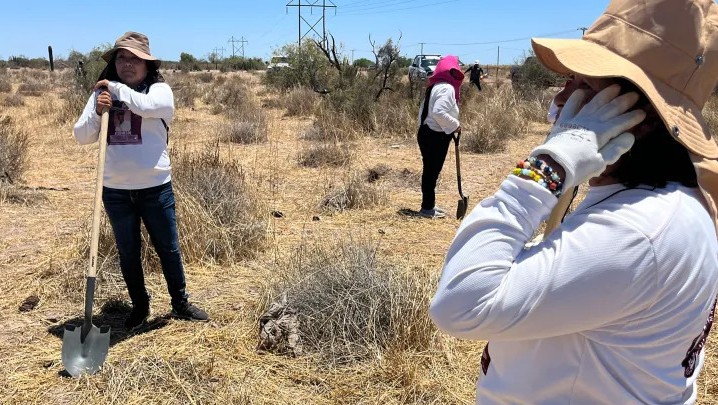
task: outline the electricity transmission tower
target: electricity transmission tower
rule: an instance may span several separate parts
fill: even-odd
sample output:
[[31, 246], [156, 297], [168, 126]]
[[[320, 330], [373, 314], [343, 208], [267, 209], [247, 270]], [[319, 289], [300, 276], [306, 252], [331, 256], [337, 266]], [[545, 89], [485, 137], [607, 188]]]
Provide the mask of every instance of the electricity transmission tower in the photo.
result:
[[232, 45], [232, 56], [234, 59], [235, 55], [235, 43], [241, 43], [240, 48], [242, 56], [243, 60], [245, 56], [244, 45], [244, 44], [248, 42], [249, 41], [245, 40], [243, 36], [242, 36], [241, 40], [234, 39], [233, 35], [230, 40], [226, 41], [231, 43]]
[[[301, 0], [293, 0], [285, 6], [288, 7], [297, 7], [298, 11], [298, 46], [301, 46], [301, 41], [304, 37], [313, 32], [321, 38], [323, 44], [326, 44], [326, 10], [332, 8], [333, 8], [336, 14], [336, 6], [332, 0], [328, 0], [329, 5], [326, 0], [304, 0], [304, 4]], [[302, 16], [302, 8], [309, 8], [311, 15], [314, 8], [322, 8], [322, 15], [315, 21], [312, 23]], [[322, 31], [320, 34], [315, 27], [321, 22], [322, 24]], [[303, 21], [308, 27], [303, 34], [302, 25]]]

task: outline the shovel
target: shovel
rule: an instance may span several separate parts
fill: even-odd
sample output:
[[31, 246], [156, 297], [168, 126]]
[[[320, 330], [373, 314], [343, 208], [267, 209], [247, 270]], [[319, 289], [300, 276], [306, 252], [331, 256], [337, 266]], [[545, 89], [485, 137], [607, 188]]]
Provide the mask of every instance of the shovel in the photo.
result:
[[455, 145], [456, 164], [457, 174], [458, 191], [461, 198], [458, 201], [456, 213], [456, 219], [462, 219], [465, 215], [468, 207], [469, 201], [469, 197], [463, 195], [461, 183], [460, 160], [459, 145], [460, 133], [454, 133], [453, 138]]
[[577, 191], [577, 187], [572, 187], [571, 189], [561, 194], [547, 221], [543, 235], [545, 237], [560, 225]]
[[86, 373], [90, 375], [99, 371], [107, 356], [110, 343], [110, 326], [104, 326], [99, 328], [92, 324], [92, 314], [97, 266], [99, 238], [99, 230], [101, 211], [101, 202], [109, 117], [109, 111], [106, 107], [102, 112], [101, 128], [99, 140], [99, 155], [91, 237], [90, 256], [90, 261], [86, 276], [85, 309], [84, 324], [80, 327], [69, 325], [64, 329], [62, 352], [62, 362], [67, 372], [73, 377], [77, 378]]

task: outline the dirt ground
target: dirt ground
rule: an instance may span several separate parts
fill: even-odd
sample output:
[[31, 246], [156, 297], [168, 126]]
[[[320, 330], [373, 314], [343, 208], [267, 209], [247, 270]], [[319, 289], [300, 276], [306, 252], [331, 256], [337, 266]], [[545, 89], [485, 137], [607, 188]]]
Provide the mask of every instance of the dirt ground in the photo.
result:
[[[356, 143], [351, 167], [308, 169], [297, 164], [297, 154], [307, 141], [300, 137], [312, 124], [311, 118], [287, 117], [281, 109], [268, 109], [271, 120], [268, 144], [244, 146], [221, 144], [223, 152], [238, 158], [254, 177], [268, 204], [269, 247], [254, 259], [229, 267], [207, 264], [186, 266], [190, 298], [205, 308], [213, 319], [207, 323], [191, 323], [164, 318], [169, 308], [164, 282], [158, 269], [149, 270], [148, 286], [153, 296], [152, 308], [157, 327], [135, 336], [121, 331], [122, 318], [109, 315], [102, 319], [113, 326], [112, 346], [101, 374], [76, 380], [64, 375], [60, 357], [63, 323], [81, 316], [84, 284], [78, 281], [78, 241], [88, 232], [93, 203], [96, 145], [81, 147], [75, 143], [71, 130], [76, 116], [63, 123], [45, 111], [49, 96], [26, 98], [26, 106], [3, 108], [2, 114], [9, 114], [31, 134], [29, 169], [22, 179], [27, 202], [0, 201], [0, 363], [0, 404], [260, 403], [317, 404], [344, 403], [472, 403], [482, 343], [458, 341], [447, 337], [437, 337], [442, 350], [428, 353], [407, 353], [337, 371], [325, 372], [313, 366], [309, 358], [292, 359], [257, 353], [257, 315], [251, 308], [263, 286], [262, 272], [272, 267], [278, 256], [288, 257], [304, 238], [330, 239], [359, 233], [380, 241], [382, 254], [415, 270], [418, 276], [435, 279], [459, 223], [457, 219], [428, 220], [400, 214], [403, 209], [418, 209], [421, 196], [418, 184], [388, 183], [389, 203], [382, 207], [325, 214], [316, 207], [329, 186], [340, 181], [349, 170], [363, 171], [382, 163], [395, 172], [421, 173], [420, 156], [414, 139], [363, 139]], [[548, 130], [546, 124], [534, 124], [530, 133], [501, 153], [485, 155], [462, 153], [463, 192], [470, 196], [471, 208], [494, 191], [518, 159], [523, 158]], [[178, 108], [171, 130], [171, 147], [200, 147], [215, 140], [216, 130], [227, 123], [201, 105], [193, 109]], [[453, 146], [438, 186], [437, 203], [453, 213], [458, 199]], [[712, 341], [699, 385], [701, 404], [718, 403], [714, 345]], [[127, 297], [120, 277], [107, 274], [95, 307], [99, 309], [107, 297]], [[271, 97], [263, 90], [256, 75], [247, 75], [260, 97]], [[19, 309], [29, 296], [39, 297], [39, 302], [27, 312]], [[271, 209], [284, 212], [282, 219], [269, 216]]]

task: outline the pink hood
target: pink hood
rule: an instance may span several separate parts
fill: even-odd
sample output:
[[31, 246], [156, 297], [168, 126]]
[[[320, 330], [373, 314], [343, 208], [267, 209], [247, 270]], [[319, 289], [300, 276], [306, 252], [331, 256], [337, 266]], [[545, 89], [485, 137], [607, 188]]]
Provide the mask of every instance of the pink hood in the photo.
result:
[[[464, 74], [459, 67], [458, 57], [451, 55], [443, 56], [438, 63], [433, 74], [427, 81], [427, 86], [431, 86], [437, 83], [445, 82], [453, 86], [455, 91], [455, 96], [457, 103], [460, 101], [460, 88], [464, 78]], [[453, 77], [450, 72], [452, 69], [456, 70], [458, 79]]]

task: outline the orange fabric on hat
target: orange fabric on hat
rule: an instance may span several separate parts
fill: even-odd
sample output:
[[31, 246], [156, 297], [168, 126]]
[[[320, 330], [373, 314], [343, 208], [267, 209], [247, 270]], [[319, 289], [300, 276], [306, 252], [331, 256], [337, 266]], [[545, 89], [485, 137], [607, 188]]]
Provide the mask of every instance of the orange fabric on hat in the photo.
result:
[[580, 40], [533, 38], [532, 43], [535, 54], [543, 64], [553, 71], [563, 74], [577, 73], [591, 77], [620, 77], [629, 80], [644, 92], [675, 139], [689, 150], [696, 172], [699, 185], [718, 230], [718, 147], [701, 112], [718, 81], [718, 5], [712, 0], [692, 0], [688, 1], [660, 0], [637, 2], [633, 0], [613, 0]]

